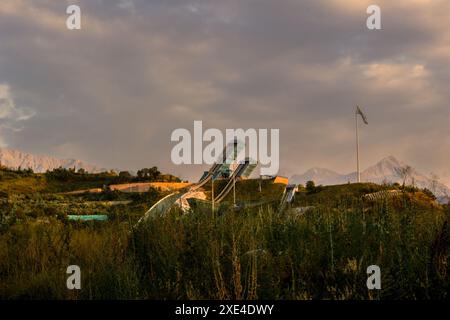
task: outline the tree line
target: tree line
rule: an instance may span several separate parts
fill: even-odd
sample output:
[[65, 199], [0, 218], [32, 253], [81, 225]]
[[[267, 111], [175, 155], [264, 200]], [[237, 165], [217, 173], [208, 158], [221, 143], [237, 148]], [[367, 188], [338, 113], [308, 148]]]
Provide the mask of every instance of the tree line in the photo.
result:
[[82, 168], [77, 169], [75, 168], [65, 168], [61, 167], [46, 171], [45, 175], [47, 179], [51, 180], [66, 181], [64, 182], [73, 181], [90, 181], [103, 180], [109, 183], [125, 183], [149, 181], [180, 182], [179, 178], [169, 174], [162, 174], [156, 166], [148, 168], [143, 168], [137, 171], [136, 175], [134, 175], [128, 171], [123, 171], [117, 172], [113, 170], [97, 173], [90, 173]]

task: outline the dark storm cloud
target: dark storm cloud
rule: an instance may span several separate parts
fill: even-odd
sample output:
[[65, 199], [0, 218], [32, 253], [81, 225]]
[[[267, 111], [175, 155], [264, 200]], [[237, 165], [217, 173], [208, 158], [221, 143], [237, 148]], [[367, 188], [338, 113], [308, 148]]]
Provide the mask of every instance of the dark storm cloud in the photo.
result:
[[[365, 26], [367, 1], [228, 0], [224, 1], [123, 1], [2, 1], [0, 5], [0, 84], [8, 87], [15, 106], [31, 108], [34, 115], [21, 123], [22, 131], [2, 130], [2, 141], [13, 148], [65, 157], [76, 157], [104, 166], [134, 169], [151, 165], [192, 178], [199, 174], [199, 167], [175, 167], [170, 162], [170, 132], [177, 127], [192, 128], [193, 120], [203, 120], [205, 127], [230, 128], [281, 128], [281, 173], [286, 175], [302, 171], [312, 166], [324, 166], [344, 172], [354, 170], [353, 109], [358, 102], [368, 115], [370, 123], [362, 132], [364, 165], [391, 153], [425, 171], [444, 172], [450, 147], [449, 130], [445, 120], [450, 115], [448, 87], [450, 54], [449, 19], [442, 12], [450, 12], [450, 5], [445, 1], [377, 1], [382, 9], [382, 31], [368, 31]], [[65, 6], [78, 3], [82, 10], [82, 31], [70, 31], [65, 28]]]

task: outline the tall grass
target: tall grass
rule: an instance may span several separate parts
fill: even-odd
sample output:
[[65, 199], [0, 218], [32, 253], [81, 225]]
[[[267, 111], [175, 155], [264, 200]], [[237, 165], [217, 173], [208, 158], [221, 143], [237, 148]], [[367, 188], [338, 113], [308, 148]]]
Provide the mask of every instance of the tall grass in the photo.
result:
[[[213, 218], [208, 210], [198, 209], [190, 214], [182, 215], [176, 210], [161, 218], [153, 219], [136, 229], [131, 228], [133, 221], [114, 221], [104, 224], [76, 225], [56, 220], [45, 223], [29, 220], [18, 222], [0, 234], [0, 298], [61, 299], [383, 299], [448, 299], [450, 285], [449, 278], [449, 211], [431, 206], [419, 206], [405, 197], [394, 201], [384, 201], [371, 205], [346, 200], [330, 206], [323, 203], [302, 215], [288, 212], [280, 215], [269, 206], [235, 212], [231, 210]], [[67, 290], [65, 269], [71, 264], [80, 265], [82, 273], [82, 290]], [[368, 265], [380, 265], [382, 278], [381, 291], [369, 291], [366, 285]]]
[[[154, 220], [137, 233], [135, 240], [139, 245], [137, 259], [147, 280], [145, 284], [147, 296], [157, 298], [192, 299], [204, 298], [223, 299], [300, 299], [304, 298], [327, 299], [347, 299], [400, 298], [419, 299], [447, 297], [449, 286], [448, 273], [448, 226], [443, 223], [449, 218], [442, 210], [418, 209], [407, 201], [396, 206], [387, 201], [366, 209], [361, 203], [352, 208], [339, 208], [319, 207], [300, 217], [291, 214], [279, 215], [269, 208], [243, 212], [229, 212], [214, 219], [207, 213], [196, 213], [179, 217], [176, 212], [162, 219]], [[373, 264], [380, 265], [382, 272], [382, 289], [376, 296], [366, 288], [367, 267]]]
[[[93, 224], [86, 226], [67, 224], [52, 218], [48, 223], [42, 223], [38, 221], [31, 221], [19, 223], [13, 226], [5, 233], [0, 236], [0, 298], [5, 299], [102, 299], [135, 298], [139, 291], [136, 272], [132, 257], [129, 253], [129, 230], [125, 225], [114, 223], [104, 226]], [[66, 286], [67, 277], [66, 270], [69, 265], [77, 265], [81, 268], [82, 290], [68, 290]]]

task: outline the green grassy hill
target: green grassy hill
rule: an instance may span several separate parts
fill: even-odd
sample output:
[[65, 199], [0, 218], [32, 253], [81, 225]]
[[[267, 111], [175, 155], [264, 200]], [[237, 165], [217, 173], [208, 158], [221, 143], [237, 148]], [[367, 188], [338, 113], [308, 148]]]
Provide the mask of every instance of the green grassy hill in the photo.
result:
[[[403, 189], [398, 185], [379, 185], [372, 183], [351, 183], [353, 184], [348, 184], [328, 186], [319, 186], [314, 189], [316, 190], [309, 191], [304, 188], [299, 190], [296, 194], [293, 206], [303, 206], [322, 205], [334, 207], [362, 203], [364, 195], [374, 193], [385, 190], [396, 190], [400, 191], [402, 195], [390, 200], [391, 202], [396, 203], [400, 201], [408, 201], [414, 203], [419, 206], [426, 207], [431, 207], [442, 208], [430, 194], [421, 190], [409, 187]], [[373, 203], [373, 201], [365, 201], [366, 204]], [[384, 202], [382, 201], [374, 201], [377, 202]]]
[[65, 180], [53, 179], [49, 178], [46, 174], [39, 174], [0, 169], [0, 193], [9, 194], [17, 194], [24, 193], [22, 194], [35, 193], [53, 193], [62, 192], [92, 188], [100, 188], [113, 182], [112, 177], [103, 176], [93, 177], [89, 180], [75, 179], [69, 179]]

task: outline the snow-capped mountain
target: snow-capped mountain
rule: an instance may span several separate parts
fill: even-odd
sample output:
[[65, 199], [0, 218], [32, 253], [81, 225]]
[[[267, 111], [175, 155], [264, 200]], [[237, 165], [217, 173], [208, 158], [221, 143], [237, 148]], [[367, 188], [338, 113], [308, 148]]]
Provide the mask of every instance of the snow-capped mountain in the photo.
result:
[[0, 148], [0, 165], [15, 169], [20, 168], [24, 169], [31, 168], [35, 172], [40, 173], [60, 167], [67, 168], [76, 168], [76, 170], [82, 168], [89, 172], [94, 173], [103, 171], [107, 171], [107, 169], [92, 165], [76, 159], [63, 159], [42, 155], [36, 155], [15, 150], [12, 149]]
[[[400, 172], [402, 169], [407, 167], [407, 164], [398, 160], [392, 156], [388, 156], [372, 166], [361, 172], [361, 181], [365, 182], [384, 183], [392, 183], [397, 182], [403, 184], [403, 178]], [[299, 183], [304, 184], [310, 180], [314, 181], [318, 186], [320, 184], [325, 185], [342, 184], [356, 181], [356, 172], [345, 174], [340, 174], [327, 169], [317, 168], [313, 168], [300, 175], [293, 175], [290, 179], [290, 183]], [[415, 169], [411, 167], [410, 172], [407, 177], [406, 184], [411, 185], [413, 184], [420, 188], [427, 188], [433, 191], [438, 198], [445, 198], [445, 196], [450, 195], [450, 190], [446, 185], [419, 172]]]

